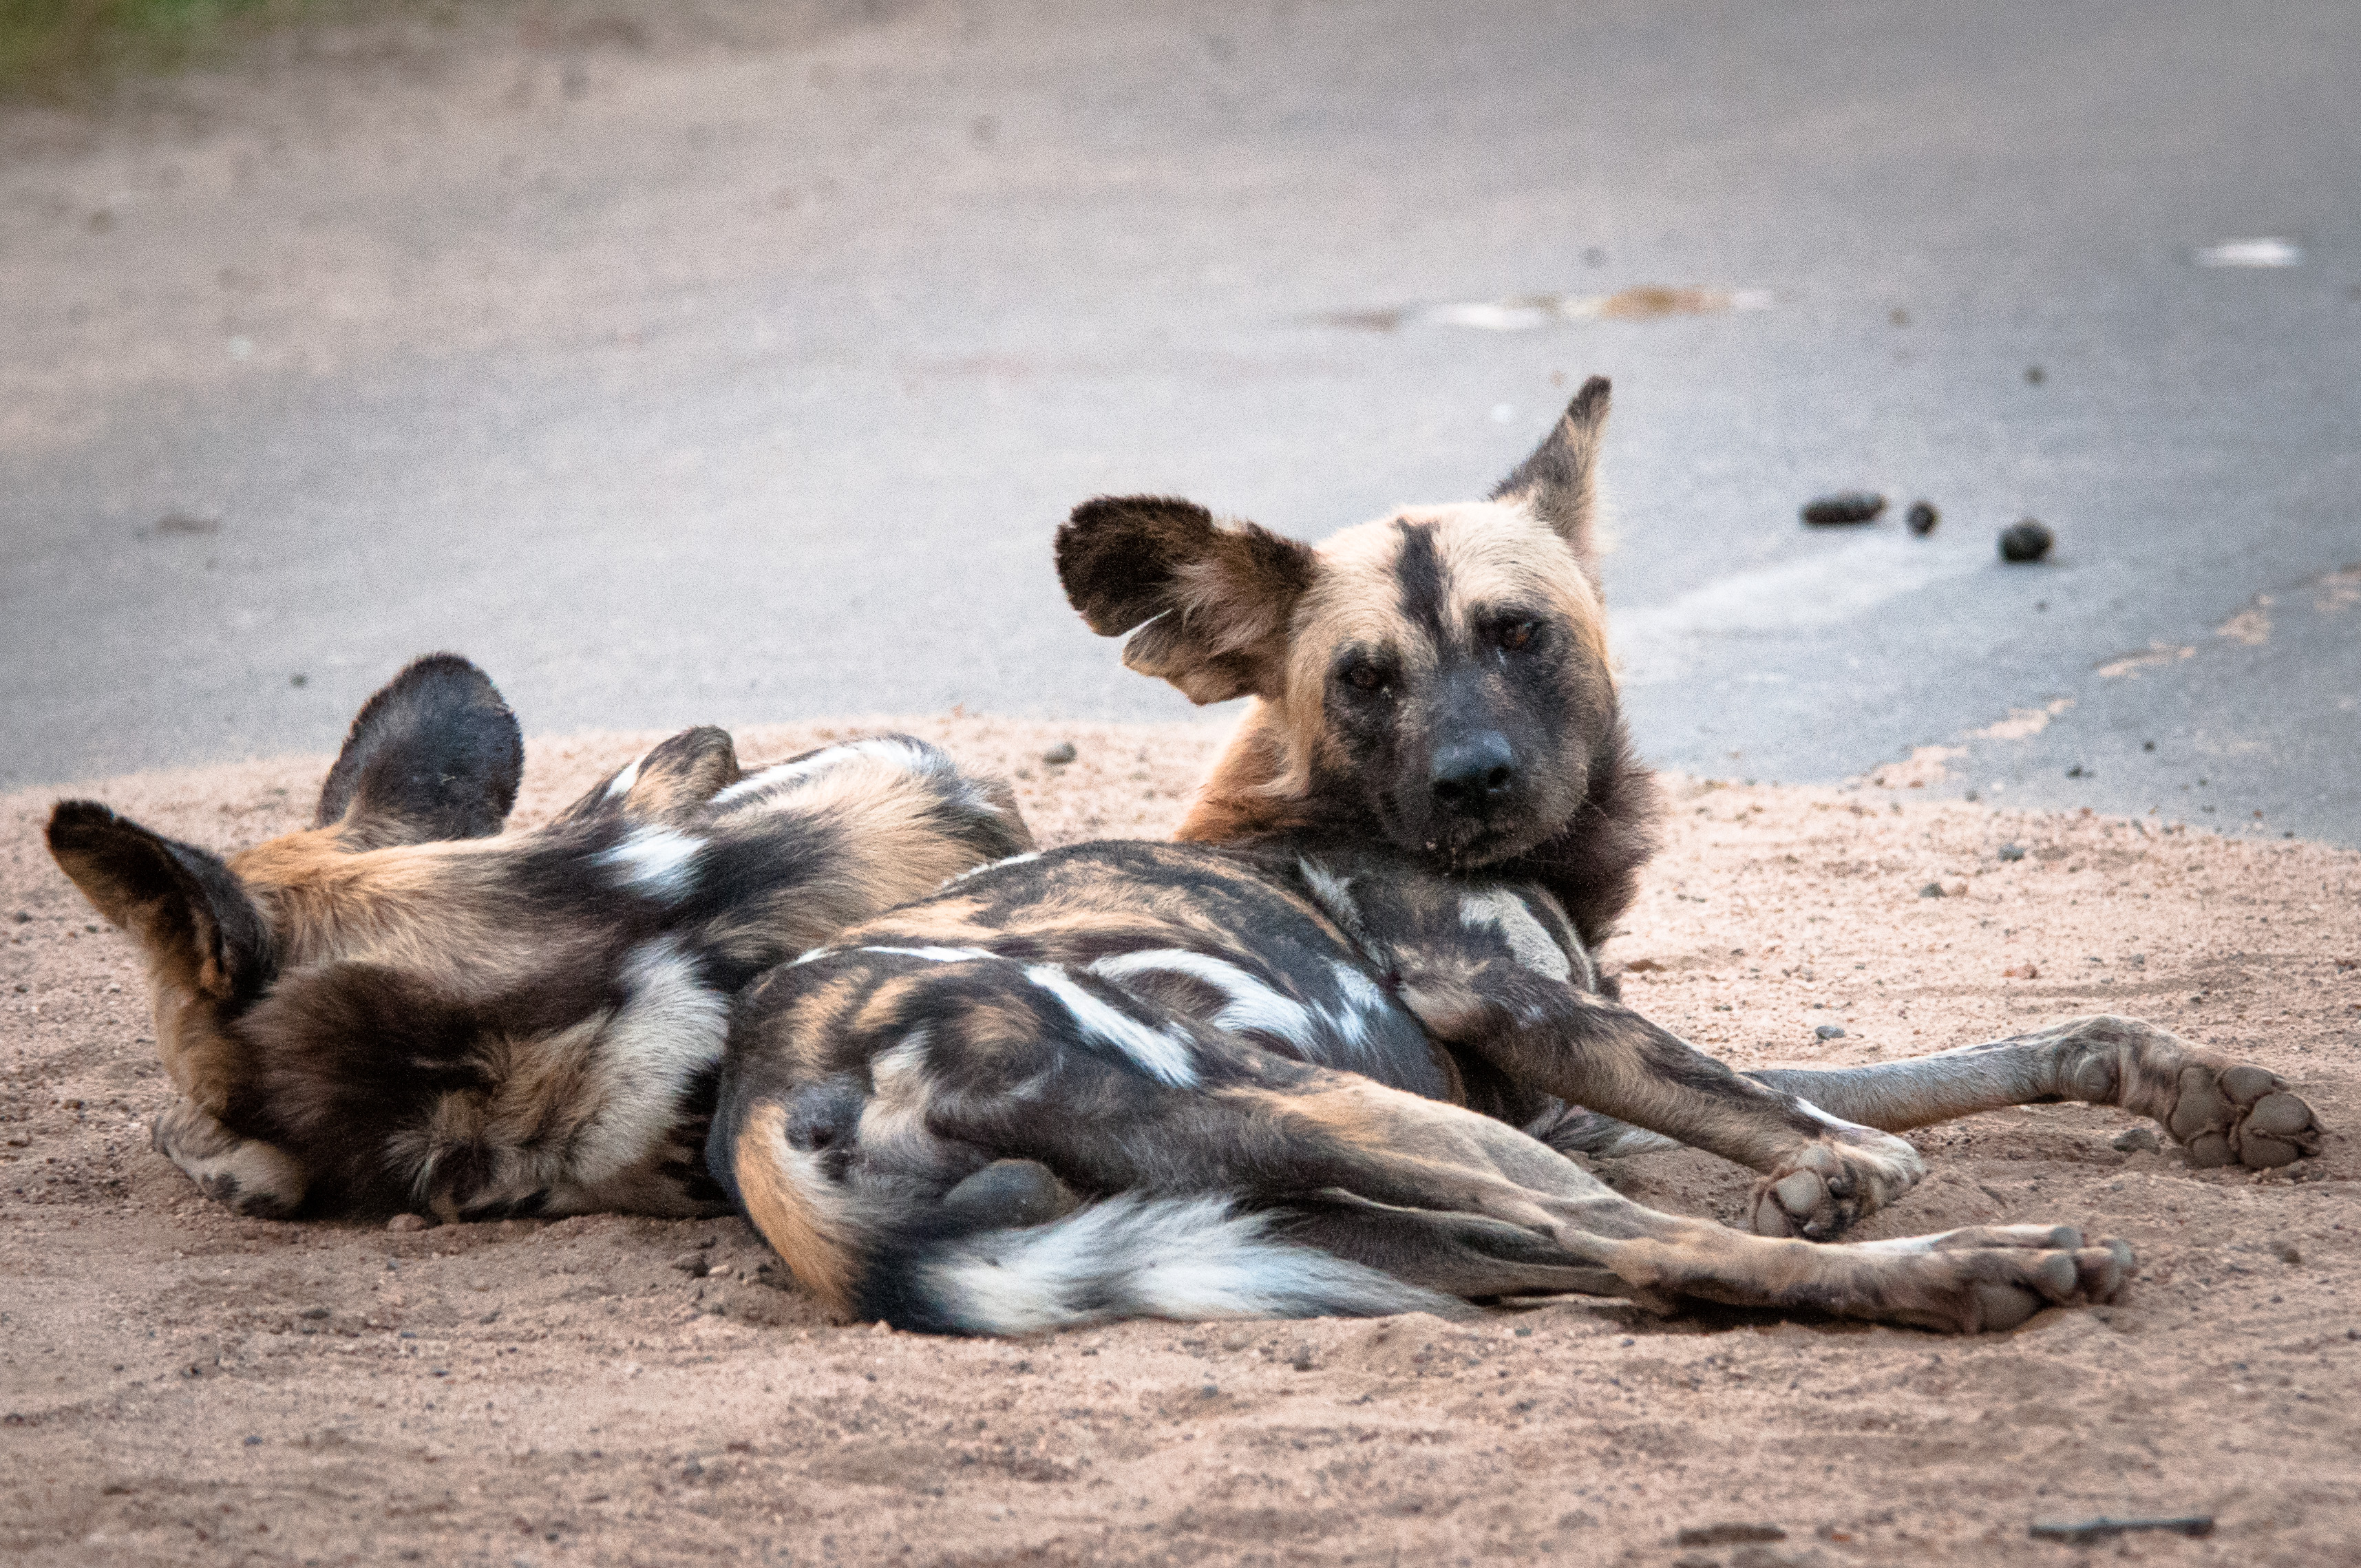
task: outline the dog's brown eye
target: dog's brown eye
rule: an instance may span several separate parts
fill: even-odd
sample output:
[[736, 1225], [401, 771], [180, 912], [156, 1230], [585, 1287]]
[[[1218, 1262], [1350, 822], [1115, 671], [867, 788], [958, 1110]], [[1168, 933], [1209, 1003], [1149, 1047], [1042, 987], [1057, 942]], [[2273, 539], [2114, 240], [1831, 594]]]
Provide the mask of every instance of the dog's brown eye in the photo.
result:
[[1357, 691], [1366, 693], [1379, 690], [1384, 684], [1384, 677], [1376, 667], [1367, 664], [1358, 664], [1352, 667], [1345, 675], [1346, 684]]
[[1522, 650], [1530, 644], [1537, 630], [1536, 623], [1529, 620], [1506, 624], [1499, 632], [1498, 639], [1500, 646], [1507, 651], [1514, 652]]

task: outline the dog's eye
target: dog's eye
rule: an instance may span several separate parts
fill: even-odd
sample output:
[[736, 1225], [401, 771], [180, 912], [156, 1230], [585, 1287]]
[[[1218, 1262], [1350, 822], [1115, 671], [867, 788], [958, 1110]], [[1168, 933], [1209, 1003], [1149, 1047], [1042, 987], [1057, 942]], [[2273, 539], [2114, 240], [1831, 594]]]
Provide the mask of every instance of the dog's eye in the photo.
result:
[[1510, 652], [1522, 651], [1531, 643], [1538, 630], [1537, 623], [1532, 620], [1520, 620], [1504, 625], [1497, 634], [1499, 646]]
[[1356, 692], [1372, 693], [1382, 688], [1386, 683], [1383, 674], [1373, 664], [1358, 663], [1352, 666], [1345, 674], [1345, 682]]

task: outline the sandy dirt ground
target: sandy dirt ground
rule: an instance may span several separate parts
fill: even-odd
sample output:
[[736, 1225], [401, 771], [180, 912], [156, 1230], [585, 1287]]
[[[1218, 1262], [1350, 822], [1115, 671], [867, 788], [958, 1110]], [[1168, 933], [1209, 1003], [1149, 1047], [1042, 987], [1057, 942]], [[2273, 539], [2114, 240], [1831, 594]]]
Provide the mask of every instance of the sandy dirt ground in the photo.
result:
[[[147, 1145], [165, 1095], [133, 955], [55, 872], [37, 838], [48, 795], [0, 800], [0, 1553], [23, 1563], [1461, 1563], [1538, 1560], [1766, 1568], [1784, 1563], [2361, 1563], [2361, 1241], [2354, 1049], [2361, 1019], [2361, 855], [2292, 841], [2235, 841], [2108, 818], [2008, 815], [1900, 789], [1771, 789], [1675, 780], [1670, 845], [1609, 957], [1638, 1006], [1739, 1063], [1859, 1060], [1952, 1046], [2082, 1012], [2136, 1012], [2295, 1079], [2332, 1130], [2322, 1157], [2266, 1176], [2189, 1169], [2174, 1152], [2117, 1149], [2127, 1118], [2089, 1107], [2032, 1107], [1920, 1135], [1934, 1174], [1868, 1235], [2001, 1221], [2070, 1221], [2130, 1238], [2143, 1265], [2127, 1301], [1980, 1340], [1726, 1314], [1649, 1320], [1620, 1302], [1578, 1299], [1482, 1320], [1126, 1325], [1020, 1343], [942, 1342], [828, 1321], [739, 1224], [598, 1217], [390, 1232], [380, 1224], [246, 1222], [209, 1204]], [[1006, 724], [949, 717], [911, 726], [1016, 777], [1045, 839], [1165, 832], [1214, 741], [1208, 729]], [[324, 760], [293, 759], [109, 781], [90, 791], [165, 830], [226, 850], [304, 818]], [[1610, 1164], [1615, 1183], [1662, 1206], [1735, 1219], [1749, 1178], [1707, 1157], [1675, 1153]], [[519, 822], [541, 819], [634, 744], [615, 735], [535, 744]], [[2084, 1548], [2027, 1540], [2030, 1521], [2201, 1512], [2220, 1521], [2208, 1540], [2137, 1534]], [[745, 733], [750, 762], [828, 738], [831, 726]], [[1054, 770], [1038, 754], [1066, 738], [1081, 758]]]

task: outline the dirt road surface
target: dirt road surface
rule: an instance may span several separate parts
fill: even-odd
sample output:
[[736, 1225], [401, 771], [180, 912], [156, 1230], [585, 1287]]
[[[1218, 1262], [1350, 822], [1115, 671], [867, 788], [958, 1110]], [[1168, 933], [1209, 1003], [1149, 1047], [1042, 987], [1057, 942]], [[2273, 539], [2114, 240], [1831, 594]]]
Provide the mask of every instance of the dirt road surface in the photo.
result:
[[[1588, 1299], [1454, 1325], [1434, 1319], [1114, 1327], [1010, 1343], [937, 1341], [825, 1321], [741, 1224], [602, 1217], [390, 1232], [379, 1225], [243, 1222], [211, 1205], [146, 1145], [165, 1097], [133, 956], [52, 869], [37, 839], [48, 795], [0, 797], [0, 1552], [29, 1568], [95, 1563], [1230, 1563], [2052, 1564], [2127, 1562], [2303, 1568], [2361, 1563], [2361, 1210], [2352, 1125], [2361, 1112], [2361, 855], [2304, 843], [2235, 841], [2100, 817], [2016, 815], [1927, 798], [1902, 781], [1844, 791], [1675, 784], [1672, 844], [1609, 957], [1638, 1006], [1737, 1062], [1862, 1060], [1946, 1047], [2094, 1010], [2138, 1013], [2294, 1079], [2333, 1131], [2321, 1158], [2268, 1176], [2189, 1169], [2174, 1153], [2116, 1149], [2123, 1115], [2084, 1107], [2023, 1108], [1919, 1135], [1934, 1173], [1868, 1235], [2003, 1221], [2067, 1221], [2130, 1238], [2143, 1266], [2126, 1301], [1982, 1339], [1719, 1314], [1658, 1320]], [[1206, 729], [934, 719], [910, 726], [1018, 779], [1027, 812], [1049, 839], [1167, 831], [1214, 740]], [[168, 832], [228, 850], [307, 819], [324, 758], [118, 778], [92, 792]], [[1733, 1220], [1749, 1178], [1686, 1152], [1609, 1163], [1606, 1175], [1644, 1201]], [[520, 820], [536, 820], [632, 751], [635, 737], [535, 743]], [[2031, 1521], [2211, 1513], [2210, 1539], [2139, 1535], [2087, 1549], [2028, 1541]], [[741, 754], [764, 760], [848, 730], [839, 723], [745, 733]], [[1753, 1538], [1684, 1547], [1680, 1531], [1752, 1526]], [[1080, 760], [1053, 770], [1038, 754], [1064, 739]]]

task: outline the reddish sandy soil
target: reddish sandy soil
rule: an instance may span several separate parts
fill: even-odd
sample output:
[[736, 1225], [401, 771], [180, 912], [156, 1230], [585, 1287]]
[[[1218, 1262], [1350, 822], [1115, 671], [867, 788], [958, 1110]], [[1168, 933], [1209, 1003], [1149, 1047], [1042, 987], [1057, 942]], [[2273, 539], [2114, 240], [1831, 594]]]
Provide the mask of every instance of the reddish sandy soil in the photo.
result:
[[[2000, 1220], [2071, 1221], [2133, 1240], [2144, 1266], [2125, 1302], [1971, 1342], [1894, 1330], [1719, 1316], [1649, 1320], [1623, 1303], [1581, 1299], [1478, 1321], [1126, 1325], [1023, 1343], [947, 1343], [830, 1322], [782, 1278], [743, 1225], [607, 1217], [390, 1233], [379, 1225], [245, 1222], [211, 1205], [147, 1146], [164, 1093], [133, 957], [53, 870], [37, 839], [48, 796], [0, 799], [0, 1552], [24, 1563], [1462, 1563], [1534, 1559], [1693, 1565], [2117, 1562], [2309, 1565], [2361, 1563], [2361, 1209], [2354, 1141], [2361, 981], [2361, 856], [2293, 842], [2229, 841], [2136, 824], [1910, 802], [1908, 790], [1806, 791], [1675, 782], [1672, 842], [1609, 957], [1639, 1006], [1736, 1061], [1854, 1060], [1943, 1047], [2083, 1012], [2135, 1012], [2286, 1073], [2333, 1130], [2322, 1157], [2268, 1176], [2189, 1169], [2173, 1152], [2118, 1152], [2119, 1113], [2032, 1107], [1920, 1135], [1935, 1174], [1866, 1232], [1880, 1236]], [[1209, 731], [936, 720], [915, 727], [1021, 779], [1026, 807], [1046, 839], [1165, 832], [1213, 743]], [[324, 770], [317, 758], [108, 781], [89, 791], [170, 832], [229, 850], [297, 824]], [[1662, 1206], [1734, 1219], [1749, 1178], [1704, 1156], [1675, 1153], [1609, 1165], [1611, 1180]], [[537, 820], [634, 745], [613, 736], [536, 745], [520, 821]], [[2140, 1534], [2087, 1548], [2027, 1541], [2032, 1521], [2200, 1512], [2220, 1521], [2209, 1540]], [[774, 758], [827, 733], [811, 725], [741, 737], [749, 760]], [[1775, 1527], [1779, 1540], [1683, 1545], [1677, 1534], [1721, 1523]], [[1082, 758], [1053, 771], [1037, 755], [1065, 737]]]

